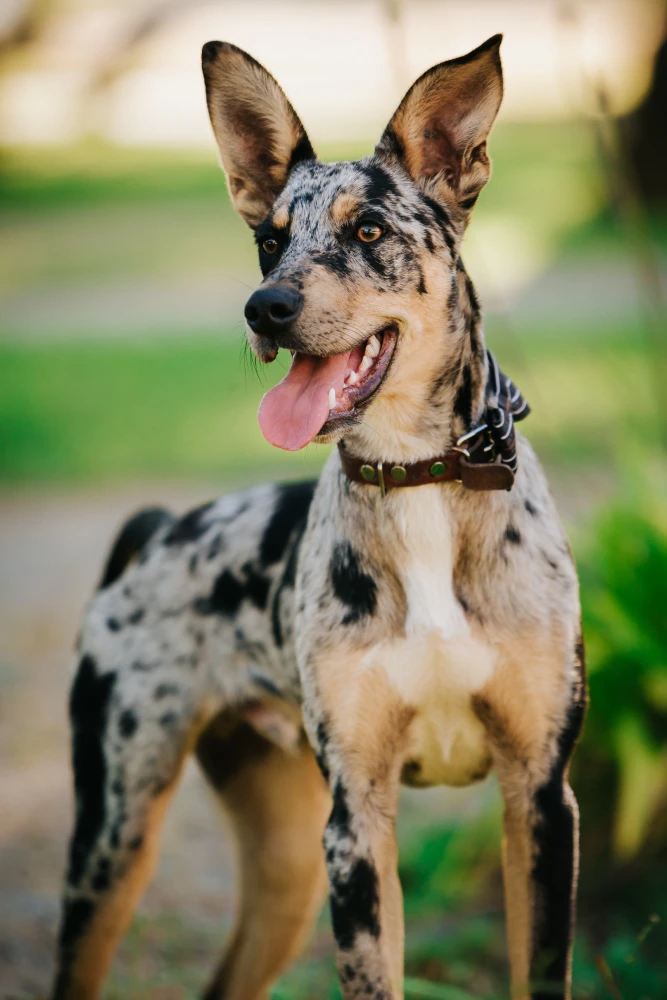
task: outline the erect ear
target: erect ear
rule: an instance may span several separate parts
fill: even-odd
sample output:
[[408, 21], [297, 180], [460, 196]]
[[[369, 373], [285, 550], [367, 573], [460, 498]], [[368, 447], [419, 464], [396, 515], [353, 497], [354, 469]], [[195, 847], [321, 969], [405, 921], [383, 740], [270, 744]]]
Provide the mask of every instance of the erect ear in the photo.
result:
[[263, 67], [244, 51], [228, 43], [213, 41], [204, 44], [202, 51], [202, 68], [205, 82], [208, 110], [234, 206], [245, 221], [253, 228], [262, 222], [285, 184], [291, 168], [297, 163], [315, 156], [302, 124], [276, 81]]
[[386, 129], [376, 149], [378, 156], [398, 158], [416, 183], [438, 196], [445, 194], [453, 195], [465, 212], [471, 208], [490, 174], [490, 163], [486, 150], [486, 141], [500, 106], [503, 91], [502, 72], [499, 50], [503, 35], [495, 35], [482, 45], [465, 56], [436, 65], [421, 76], [408, 91]]

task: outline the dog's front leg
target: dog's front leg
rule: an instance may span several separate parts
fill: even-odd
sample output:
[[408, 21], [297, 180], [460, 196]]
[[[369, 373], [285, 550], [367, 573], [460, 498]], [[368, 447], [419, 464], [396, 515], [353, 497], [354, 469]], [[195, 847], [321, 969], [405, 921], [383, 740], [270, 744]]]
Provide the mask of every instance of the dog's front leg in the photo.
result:
[[[586, 703], [582, 648], [578, 646], [572, 683], [557, 714], [552, 705], [531, 702], [529, 689], [521, 690], [521, 685], [503, 689], [502, 684], [475, 699], [476, 711], [487, 727], [504, 802], [503, 870], [512, 985], [512, 1000], [569, 1000], [571, 993], [571, 959], [574, 934], [575, 902], [578, 868], [578, 805], [568, 781], [569, 761], [583, 722]], [[554, 716], [561, 718], [554, 726]]]
[[309, 729], [316, 753], [333, 795], [333, 806], [324, 837], [333, 930], [336, 941], [338, 967], [344, 1000], [370, 997], [397, 1000], [402, 997], [403, 961], [403, 919], [402, 896], [398, 875], [395, 827], [400, 775], [409, 725], [414, 712], [393, 693], [382, 670], [369, 665], [361, 655], [350, 655], [343, 664], [319, 661], [317, 668], [319, 698], [310, 701]]

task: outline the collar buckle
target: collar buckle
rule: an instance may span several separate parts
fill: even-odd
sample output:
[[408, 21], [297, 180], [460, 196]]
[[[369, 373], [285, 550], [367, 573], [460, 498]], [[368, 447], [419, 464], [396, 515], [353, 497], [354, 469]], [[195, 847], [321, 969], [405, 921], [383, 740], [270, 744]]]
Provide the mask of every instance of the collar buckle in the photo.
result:
[[386, 491], [383, 468], [383, 464], [380, 460], [376, 466], [378, 483], [380, 490], [380, 494], [383, 499], [386, 495]]

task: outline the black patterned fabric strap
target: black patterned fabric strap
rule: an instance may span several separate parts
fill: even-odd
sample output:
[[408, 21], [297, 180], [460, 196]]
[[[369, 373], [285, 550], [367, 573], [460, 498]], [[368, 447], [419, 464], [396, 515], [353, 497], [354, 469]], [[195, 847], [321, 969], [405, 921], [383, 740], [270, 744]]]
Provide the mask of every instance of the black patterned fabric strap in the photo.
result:
[[514, 422], [525, 419], [530, 413], [529, 404], [515, 384], [501, 370], [493, 353], [487, 349], [489, 371], [485, 394], [486, 403], [485, 418], [486, 427], [480, 429], [478, 434], [465, 442], [472, 462], [477, 463], [493, 462], [499, 457], [501, 463], [516, 473], [518, 467], [514, 426]]

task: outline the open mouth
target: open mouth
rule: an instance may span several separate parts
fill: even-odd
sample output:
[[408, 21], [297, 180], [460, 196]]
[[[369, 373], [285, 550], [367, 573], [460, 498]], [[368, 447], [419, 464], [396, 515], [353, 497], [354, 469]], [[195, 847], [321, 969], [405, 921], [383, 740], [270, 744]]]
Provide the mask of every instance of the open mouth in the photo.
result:
[[397, 342], [397, 328], [389, 324], [346, 353], [324, 358], [294, 352], [290, 370], [284, 379], [264, 396], [259, 411], [259, 421], [262, 432], [269, 443], [286, 450], [294, 451], [302, 448], [319, 436], [329, 434], [349, 422], [378, 389], [387, 372]]

